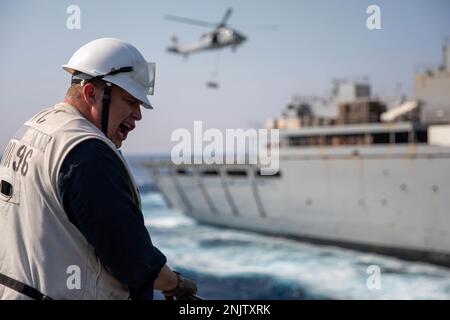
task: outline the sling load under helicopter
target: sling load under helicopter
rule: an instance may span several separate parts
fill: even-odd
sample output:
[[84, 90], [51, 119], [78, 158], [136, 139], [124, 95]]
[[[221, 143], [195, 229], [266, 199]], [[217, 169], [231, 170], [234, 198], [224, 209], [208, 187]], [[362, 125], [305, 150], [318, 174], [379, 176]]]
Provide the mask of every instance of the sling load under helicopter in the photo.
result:
[[186, 57], [190, 54], [203, 51], [210, 50], [219, 49], [227, 47], [231, 47], [234, 52], [237, 48], [248, 38], [238, 31], [227, 26], [226, 24], [232, 12], [232, 8], [228, 8], [222, 19], [219, 23], [214, 23], [176, 16], [170, 15], [166, 15], [165, 18], [173, 21], [207, 27], [213, 27], [213, 30], [202, 35], [197, 43], [186, 45], [180, 45], [176, 36], [172, 37], [173, 45], [167, 48], [167, 51], [172, 53], [179, 54]]

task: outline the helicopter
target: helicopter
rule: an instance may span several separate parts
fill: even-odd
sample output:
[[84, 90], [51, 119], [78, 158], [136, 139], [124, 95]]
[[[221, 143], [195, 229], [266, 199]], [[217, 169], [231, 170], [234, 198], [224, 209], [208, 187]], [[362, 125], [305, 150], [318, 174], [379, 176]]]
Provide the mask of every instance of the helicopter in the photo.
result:
[[200, 37], [199, 42], [194, 44], [184, 46], [180, 45], [176, 36], [172, 36], [173, 45], [167, 48], [167, 51], [173, 53], [182, 55], [186, 58], [189, 54], [209, 50], [214, 50], [229, 47], [234, 51], [236, 51], [237, 47], [247, 40], [247, 37], [240, 32], [227, 26], [226, 23], [232, 13], [232, 8], [228, 8], [225, 13], [222, 19], [219, 23], [214, 23], [176, 16], [172, 15], [165, 15], [166, 19], [178, 22], [196, 25], [206, 27], [213, 27], [213, 30], [204, 34]]

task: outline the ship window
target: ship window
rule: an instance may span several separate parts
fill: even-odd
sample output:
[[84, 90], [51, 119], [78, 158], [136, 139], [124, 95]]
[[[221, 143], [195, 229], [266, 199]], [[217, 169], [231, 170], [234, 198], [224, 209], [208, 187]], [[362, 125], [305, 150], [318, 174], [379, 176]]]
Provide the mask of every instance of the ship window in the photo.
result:
[[399, 132], [395, 133], [395, 143], [401, 144], [402, 143], [408, 143], [409, 136], [408, 132]]
[[426, 143], [428, 141], [427, 132], [426, 130], [421, 130], [416, 132], [416, 142], [421, 143]]
[[377, 134], [373, 134], [373, 144], [389, 144], [390, 140], [390, 136], [389, 133], [375, 133]]
[[292, 146], [301, 146], [308, 145], [308, 142], [307, 137], [289, 137], [289, 145]]
[[366, 135], [362, 134], [350, 134], [346, 135], [340, 135], [332, 136], [330, 137], [331, 141], [330, 144], [334, 146], [345, 145], [362, 145], [367, 144], [368, 139], [367, 139]]
[[192, 175], [192, 170], [187, 168], [179, 168], [181, 169], [177, 169], [177, 174], [180, 175]]
[[200, 173], [203, 175], [210, 176], [219, 175], [219, 171], [217, 170], [205, 170]]
[[245, 170], [227, 170], [227, 174], [230, 176], [247, 176], [247, 171]]

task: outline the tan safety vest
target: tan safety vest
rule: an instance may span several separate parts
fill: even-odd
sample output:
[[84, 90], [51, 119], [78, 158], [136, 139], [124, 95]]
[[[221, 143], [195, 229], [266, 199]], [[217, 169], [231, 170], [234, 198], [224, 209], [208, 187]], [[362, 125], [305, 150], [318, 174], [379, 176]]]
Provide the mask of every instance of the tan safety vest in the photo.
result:
[[[140, 208], [139, 192], [126, 163], [112, 142], [94, 125], [85, 118], [71, 105], [61, 103], [42, 111], [25, 123], [8, 145], [3, 155], [0, 167], [0, 273], [26, 284], [54, 299], [127, 299], [129, 295], [128, 288], [113, 277], [111, 273], [105, 269], [84, 236], [69, 220], [63, 208], [59, 193], [57, 180], [59, 171], [65, 158], [72, 149], [81, 142], [88, 139], [98, 139], [104, 141], [117, 155], [123, 163], [128, 173], [130, 185], [137, 203]], [[27, 299], [27, 297], [0, 284], [0, 299]]]

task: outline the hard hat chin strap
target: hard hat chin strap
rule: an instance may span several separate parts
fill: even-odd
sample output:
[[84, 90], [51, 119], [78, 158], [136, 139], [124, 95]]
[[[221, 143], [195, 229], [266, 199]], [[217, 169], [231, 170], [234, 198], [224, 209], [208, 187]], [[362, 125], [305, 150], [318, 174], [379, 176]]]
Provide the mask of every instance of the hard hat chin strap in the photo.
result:
[[108, 82], [107, 81], [104, 88], [104, 92], [102, 102], [102, 122], [101, 124], [102, 128], [102, 132], [106, 135], [104, 136], [108, 136], [108, 128], [109, 116], [110, 102], [111, 98], [112, 84]]

